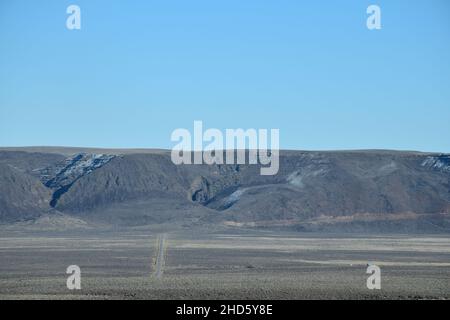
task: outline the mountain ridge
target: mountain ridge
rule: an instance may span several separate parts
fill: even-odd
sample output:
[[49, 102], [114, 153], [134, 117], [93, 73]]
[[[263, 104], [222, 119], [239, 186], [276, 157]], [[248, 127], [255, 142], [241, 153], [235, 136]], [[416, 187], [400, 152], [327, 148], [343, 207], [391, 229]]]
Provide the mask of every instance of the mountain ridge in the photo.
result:
[[129, 149], [125, 152], [121, 149], [88, 149], [84, 148], [66, 149], [46, 147], [39, 152], [34, 148], [0, 148], [0, 167], [3, 173], [0, 177], [0, 223], [12, 223], [33, 219], [54, 212], [89, 221], [131, 226], [154, 224], [248, 226], [268, 228], [281, 227], [308, 231], [326, 228], [348, 230], [395, 230], [396, 226], [402, 230], [429, 230], [433, 224], [437, 232], [449, 231], [450, 197], [450, 154], [409, 151], [372, 150], [330, 151], [306, 151], [280, 150], [280, 172], [274, 176], [260, 176], [258, 165], [175, 165], [171, 162], [169, 150], [153, 149]]

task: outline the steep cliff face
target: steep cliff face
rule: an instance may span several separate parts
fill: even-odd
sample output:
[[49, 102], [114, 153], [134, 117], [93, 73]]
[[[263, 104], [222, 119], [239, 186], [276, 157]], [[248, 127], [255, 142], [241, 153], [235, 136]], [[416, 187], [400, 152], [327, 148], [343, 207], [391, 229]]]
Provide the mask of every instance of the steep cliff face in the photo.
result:
[[56, 163], [41, 169], [32, 170], [40, 179], [44, 185], [54, 191], [49, 205], [55, 208], [61, 196], [68, 191], [77, 180], [85, 176], [90, 174], [107, 163], [116, 156], [113, 155], [79, 153], [81, 154], [76, 154]]
[[184, 221], [206, 224], [226, 224], [252, 226], [297, 226], [316, 229], [318, 225], [328, 224], [356, 225], [369, 228], [373, 221], [383, 222], [411, 226], [411, 221], [447, 230], [450, 211], [450, 156], [443, 154], [427, 154], [411, 152], [379, 151], [311, 152], [289, 151], [281, 152], [279, 173], [274, 176], [262, 176], [258, 165], [174, 165], [171, 161], [169, 152], [109, 152], [82, 152], [69, 155], [20, 152], [0, 152], [1, 175], [0, 180], [3, 192], [0, 196], [1, 221], [11, 221], [37, 216], [44, 212], [53, 210], [87, 219], [97, 219], [132, 225]]

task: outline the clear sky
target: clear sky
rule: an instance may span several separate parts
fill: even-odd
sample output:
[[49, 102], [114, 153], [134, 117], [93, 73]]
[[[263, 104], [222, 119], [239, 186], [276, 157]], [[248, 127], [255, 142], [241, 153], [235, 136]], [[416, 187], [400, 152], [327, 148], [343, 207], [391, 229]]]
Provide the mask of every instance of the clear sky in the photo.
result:
[[[329, 0], [309, 1], [291, 0], [170, 0], [166, 1], [62, 0], [0, 0], [0, 146], [52, 145], [98, 147], [151, 147], [171, 148], [175, 143], [170, 141], [171, 132], [178, 127], [192, 130], [194, 120], [202, 120], [206, 128], [279, 128], [281, 148], [307, 150], [376, 148], [450, 152], [450, 1], [446, 0]], [[371, 31], [366, 28], [366, 8], [371, 4], [380, 5], [382, 12], [382, 30]], [[66, 29], [66, 9], [71, 3], [81, 7], [81, 30]]]

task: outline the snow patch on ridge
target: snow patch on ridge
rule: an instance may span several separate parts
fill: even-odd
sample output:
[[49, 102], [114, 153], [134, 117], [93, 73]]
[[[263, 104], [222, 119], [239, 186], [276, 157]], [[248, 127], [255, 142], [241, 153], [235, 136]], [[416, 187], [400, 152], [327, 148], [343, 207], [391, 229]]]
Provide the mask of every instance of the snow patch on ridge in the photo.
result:
[[422, 166], [437, 170], [446, 172], [450, 173], [450, 155], [440, 155], [438, 156], [430, 156], [425, 159], [422, 163]]

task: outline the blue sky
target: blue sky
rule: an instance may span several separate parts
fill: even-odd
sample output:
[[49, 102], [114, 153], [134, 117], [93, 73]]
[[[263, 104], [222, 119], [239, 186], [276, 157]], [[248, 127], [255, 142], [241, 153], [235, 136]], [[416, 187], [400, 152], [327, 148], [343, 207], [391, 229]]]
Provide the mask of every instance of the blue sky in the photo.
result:
[[[175, 128], [193, 128], [193, 120], [202, 120], [205, 128], [279, 128], [281, 148], [307, 150], [376, 148], [450, 152], [450, 2], [446, 0], [298, 1], [222, 0], [188, 1], [106, 1], [98, 0], [48, 1], [1, 0], [0, 5], [0, 146], [55, 145], [97, 147], [154, 147], [171, 148], [170, 135]], [[372, 32], [366, 28], [366, 7], [371, 4], [380, 5], [382, 12], [382, 30]], [[66, 28], [66, 9], [71, 3], [81, 7], [81, 30], [71, 31]]]

